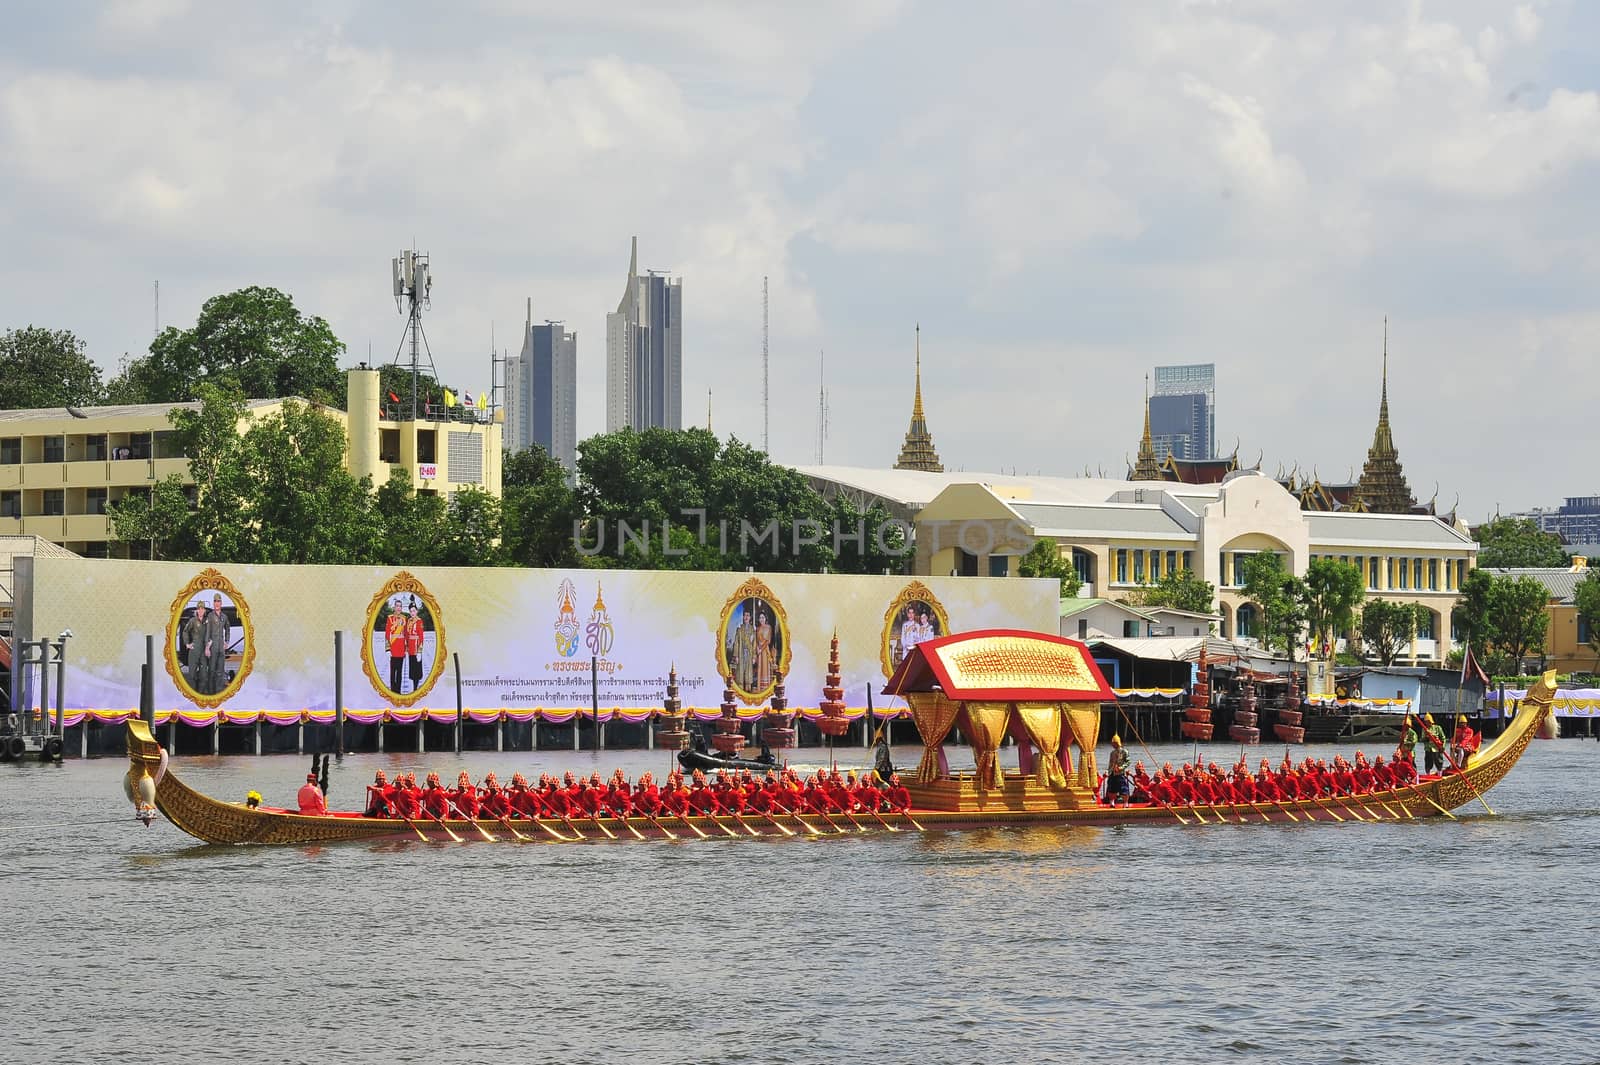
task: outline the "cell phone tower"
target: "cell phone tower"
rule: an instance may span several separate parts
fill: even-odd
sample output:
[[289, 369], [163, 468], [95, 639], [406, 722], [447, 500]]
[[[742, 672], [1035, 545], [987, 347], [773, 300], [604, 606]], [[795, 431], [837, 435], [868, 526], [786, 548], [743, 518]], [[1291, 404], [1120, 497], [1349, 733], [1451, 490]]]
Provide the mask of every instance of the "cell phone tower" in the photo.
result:
[[819, 351], [819, 398], [816, 461], [819, 466], [825, 464], [825, 445], [829, 431], [829, 409], [825, 378], [825, 352]]
[[409, 344], [409, 361], [411, 376], [411, 420], [417, 420], [419, 384], [422, 357], [425, 352], [431, 379], [437, 381], [437, 374], [422, 326], [422, 310], [431, 308], [431, 272], [428, 254], [408, 249], [392, 260], [393, 293], [398, 310], [407, 315], [407, 325], [393, 361], [398, 366], [401, 354]]

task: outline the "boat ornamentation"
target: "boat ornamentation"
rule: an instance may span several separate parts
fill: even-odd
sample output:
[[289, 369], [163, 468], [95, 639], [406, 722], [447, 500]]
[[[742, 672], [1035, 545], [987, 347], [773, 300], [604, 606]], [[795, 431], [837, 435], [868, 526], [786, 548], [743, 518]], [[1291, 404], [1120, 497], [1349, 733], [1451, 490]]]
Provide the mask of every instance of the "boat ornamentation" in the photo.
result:
[[[563, 841], [825, 835], [847, 832], [985, 828], [1038, 825], [1203, 824], [1405, 819], [1453, 816], [1450, 811], [1478, 801], [1513, 768], [1552, 709], [1556, 675], [1549, 673], [1529, 691], [1503, 733], [1465, 768], [1382, 791], [1277, 801], [1172, 806], [1155, 803], [1109, 806], [1098, 801], [1096, 755], [1101, 706], [1115, 698], [1083, 643], [1047, 634], [1009, 630], [982, 630], [941, 637], [915, 646], [887, 682], [884, 693], [906, 698], [925, 749], [908, 787], [910, 810], [859, 812], [848, 818], [801, 812], [540, 819], [381, 818], [346, 811], [315, 815], [221, 801], [189, 788], [172, 768], [166, 753], [143, 720], [129, 720], [126, 793], [146, 824], [158, 812], [183, 831], [205, 842], [220, 844], [305, 844], [401, 837], [446, 840]], [[954, 729], [972, 747], [976, 773], [951, 774], [946, 760], [944, 742]], [[1017, 742], [1020, 772], [1004, 772], [997, 752], [1008, 735]]]

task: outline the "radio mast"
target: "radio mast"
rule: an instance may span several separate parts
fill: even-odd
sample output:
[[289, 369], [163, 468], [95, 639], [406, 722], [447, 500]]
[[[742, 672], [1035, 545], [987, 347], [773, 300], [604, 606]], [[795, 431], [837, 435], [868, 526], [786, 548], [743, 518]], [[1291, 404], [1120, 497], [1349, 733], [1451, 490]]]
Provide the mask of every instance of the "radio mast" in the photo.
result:
[[762, 293], [762, 363], [763, 437], [763, 452], [770, 456], [769, 421], [770, 402], [769, 383], [769, 315], [768, 278], [764, 274]]
[[422, 327], [422, 309], [431, 309], [431, 273], [428, 254], [409, 250], [392, 260], [393, 293], [398, 309], [407, 314], [407, 325], [394, 361], [399, 365], [400, 355], [409, 342], [409, 351], [411, 379], [411, 420], [417, 420], [419, 383], [422, 353], [426, 352], [428, 370], [433, 380], [437, 381], [437, 373]]
[[829, 428], [829, 412], [825, 379], [825, 352], [819, 351], [819, 398], [816, 461], [819, 466], [825, 464], [825, 445]]

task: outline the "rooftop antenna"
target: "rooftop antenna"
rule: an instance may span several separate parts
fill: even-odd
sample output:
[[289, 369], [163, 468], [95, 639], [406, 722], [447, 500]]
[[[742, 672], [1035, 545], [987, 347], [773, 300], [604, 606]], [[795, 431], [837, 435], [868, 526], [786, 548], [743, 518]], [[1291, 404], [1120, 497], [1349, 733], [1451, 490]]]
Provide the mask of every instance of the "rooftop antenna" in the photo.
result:
[[504, 373], [507, 356], [496, 347], [494, 323], [491, 319], [491, 380], [489, 410], [492, 421], [494, 412], [500, 408], [504, 386]]
[[706, 428], [708, 432], [712, 432], [712, 388], [708, 387], [707, 394], [707, 415]]
[[159, 280], [154, 280], [154, 302], [153, 317], [154, 335], [159, 337], [160, 331], [159, 300]]
[[403, 251], [399, 257], [392, 259], [392, 273], [393, 291], [397, 309], [407, 314], [407, 324], [394, 360], [398, 365], [401, 353], [409, 343], [409, 357], [412, 382], [411, 393], [411, 420], [417, 420], [419, 383], [422, 353], [426, 352], [428, 367], [433, 379], [437, 381], [437, 372], [423, 332], [421, 315], [424, 309], [431, 309], [431, 273], [428, 253], [419, 253], [414, 250]]
[[762, 370], [763, 432], [763, 452], [770, 454], [769, 423], [770, 401], [769, 383], [769, 301], [768, 278], [764, 274], [762, 290]]
[[829, 424], [829, 411], [825, 378], [825, 352], [819, 351], [819, 396], [816, 462], [819, 466], [825, 464], [825, 444], [828, 436]]

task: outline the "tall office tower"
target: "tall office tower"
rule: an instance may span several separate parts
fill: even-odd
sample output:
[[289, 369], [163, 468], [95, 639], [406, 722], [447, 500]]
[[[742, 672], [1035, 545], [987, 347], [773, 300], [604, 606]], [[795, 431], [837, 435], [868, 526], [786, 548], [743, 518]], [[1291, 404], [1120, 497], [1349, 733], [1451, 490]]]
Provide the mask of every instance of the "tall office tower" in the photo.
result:
[[568, 332], [560, 321], [532, 322], [530, 298], [521, 352], [506, 363], [507, 424], [506, 435], [508, 447], [516, 451], [537, 443], [571, 471], [576, 467], [576, 332]]
[[1180, 459], [1208, 459], [1216, 457], [1215, 421], [1215, 369], [1213, 363], [1155, 367], [1154, 387], [1149, 409], [1152, 441], [1158, 462], [1170, 454]]
[[682, 368], [682, 278], [670, 278], [660, 271], [638, 272], [637, 237], [633, 238], [625, 291], [616, 311], [607, 315], [607, 432], [627, 427], [638, 429], [653, 427], [682, 428], [681, 372]]

